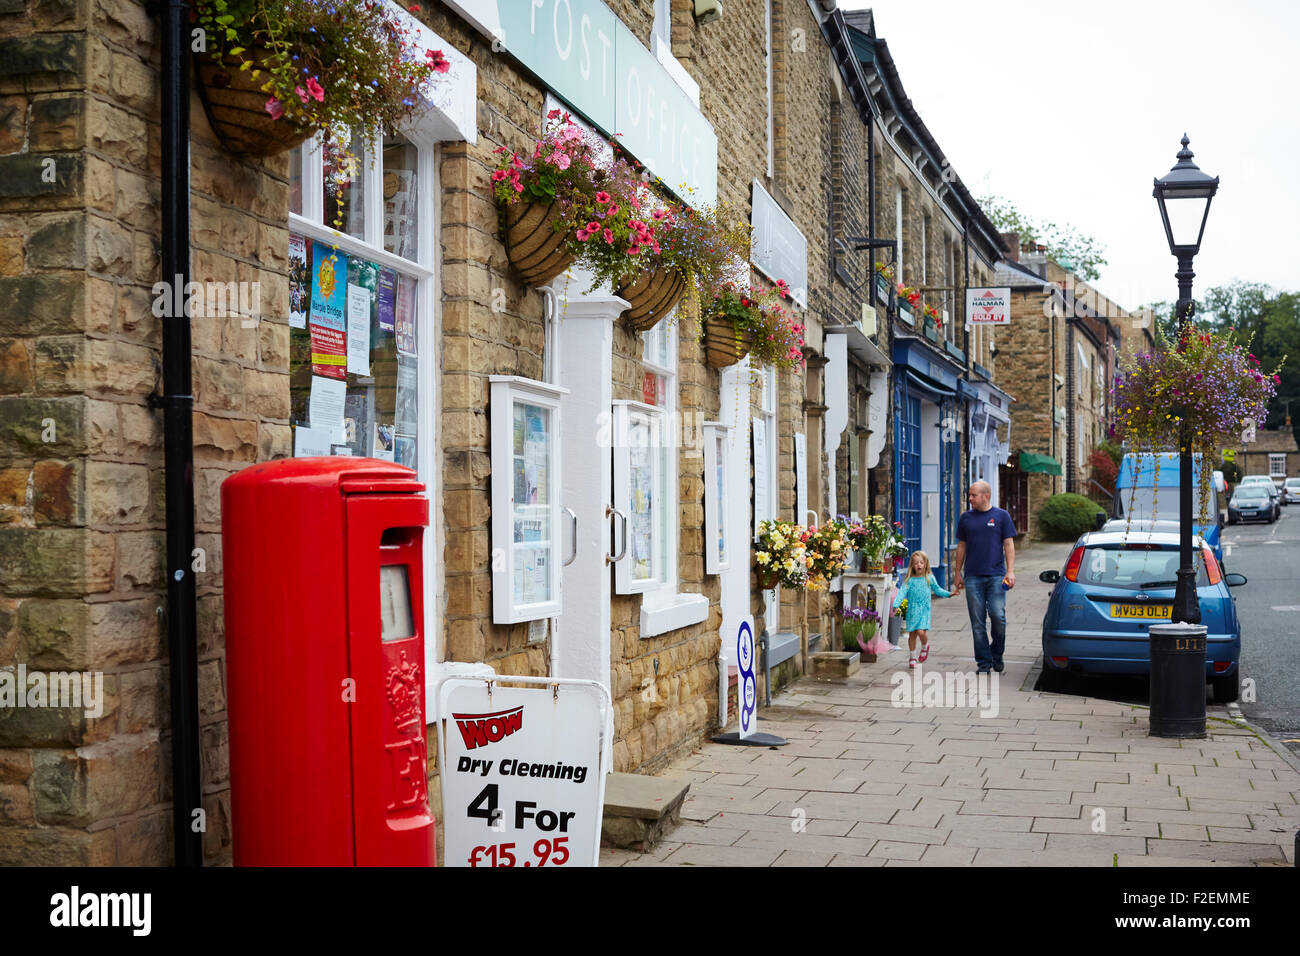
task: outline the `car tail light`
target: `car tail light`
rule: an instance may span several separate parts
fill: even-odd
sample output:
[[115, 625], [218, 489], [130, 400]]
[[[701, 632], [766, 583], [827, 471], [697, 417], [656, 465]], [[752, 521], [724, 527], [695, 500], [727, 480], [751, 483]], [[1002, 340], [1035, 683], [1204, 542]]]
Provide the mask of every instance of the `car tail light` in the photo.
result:
[[1068, 662], [1068, 657], [1051, 657], [1053, 663], [1059, 667], [1063, 668], [1067, 666]]
[[1072, 582], [1076, 582], [1079, 569], [1081, 565], [1085, 549], [1081, 545], [1073, 550], [1067, 562], [1063, 576], [1068, 580]]
[[1232, 661], [1216, 661], [1214, 664], [1214, 673], [1225, 673], [1232, 665]]
[[1212, 585], [1218, 584], [1222, 578], [1221, 571], [1212, 551], [1209, 547], [1204, 547], [1203, 552], [1209, 584]]

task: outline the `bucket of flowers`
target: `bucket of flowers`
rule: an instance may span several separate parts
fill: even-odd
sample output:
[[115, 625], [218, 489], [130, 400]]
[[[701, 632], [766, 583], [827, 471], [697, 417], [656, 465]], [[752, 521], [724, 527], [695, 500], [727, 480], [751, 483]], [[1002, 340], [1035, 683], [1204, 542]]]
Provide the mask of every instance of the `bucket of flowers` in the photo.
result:
[[[1174, 449], [1202, 455], [1205, 462], [1220, 462], [1223, 450], [1235, 447], [1247, 422], [1263, 422], [1279, 383], [1281, 364], [1271, 372], [1261, 369], [1259, 360], [1249, 352], [1249, 337], [1241, 339], [1233, 329], [1223, 332], [1197, 332], [1186, 327], [1181, 330], [1176, 348], [1140, 354], [1122, 365], [1112, 391], [1115, 412], [1110, 434], [1140, 455]], [[1200, 524], [1206, 524], [1212, 468], [1202, 467], [1199, 474]], [[1126, 512], [1133, 514], [1133, 501]], [[1157, 468], [1161, 457], [1154, 454]]]
[[756, 573], [760, 588], [764, 590], [780, 585], [791, 589], [803, 589], [808, 575], [803, 537], [805, 529], [801, 525], [773, 520], [765, 520], [760, 524], [758, 536], [754, 543]]
[[874, 660], [874, 655], [867, 646], [877, 632], [881, 618], [877, 611], [868, 607], [855, 606], [845, 608], [841, 615], [842, 644], [845, 651], [856, 651], [861, 653], [864, 659], [870, 656]]
[[924, 305], [922, 309], [924, 317], [924, 322], [927, 332], [932, 328], [936, 334], [935, 338], [942, 334], [942, 321], [941, 316], [937, 308], [929, 305]]
[[329, 3], [283, 3], [270, 0], [193, 0], [190, 18], [203, 42], [195, 52], [197, 91], [214, 132], [231, 152], [248, 157], [264, 157], [287, 151], [321, 129], [329, 140], [350, 140], [353, 130], [364, 138], [372, 156], [380, 130], [394, 128], [419, 108], [436, 75], [449, 71], [451, 63], [440, 50], [424, 49], [414, 31], [389, 6], [369, 0], [333, 0]]
[[900, 312], [904, 314], [911, 320], [915, 310], [919, 308], [921, 303], [921, 294], [917, 288], [898, 283], [897, 287], [898, 307]]
[[808, 590], [826, 590], [831, 579], [837, 577], [844, 569], [846, 557], [850, 548], [847, 530], [847, 524], [837, 519], [831, 519], [823, 524], [820, 529], [814, 526], [808, 528], [803, 534], [802, 538], [806, 553], [807, 579], [806, 586]]
[[889, 298], [891, 289], [894, 285], [894, 269], [883, 262], [875, 262], [876, 289], [880, 299], [886, 303]]

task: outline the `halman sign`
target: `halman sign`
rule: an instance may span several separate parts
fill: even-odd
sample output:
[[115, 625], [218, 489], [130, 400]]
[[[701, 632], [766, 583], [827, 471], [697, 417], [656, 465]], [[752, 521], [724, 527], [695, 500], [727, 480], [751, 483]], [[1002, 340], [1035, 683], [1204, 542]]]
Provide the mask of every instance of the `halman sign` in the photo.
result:
[[1010, 324], [1010, 288], [971, 288], [967, 290], [966, 302], [967, 324]]
[[449, 5], [493, 40], [493, 48], [506, 50], [605, 134], [618, 137], [618, 144], [685, 200], [698, 207], [715, 201], [717, 184], [717, 139], [713, 128], [692, 100], [646, 48], [601, 0], [449, 0]]

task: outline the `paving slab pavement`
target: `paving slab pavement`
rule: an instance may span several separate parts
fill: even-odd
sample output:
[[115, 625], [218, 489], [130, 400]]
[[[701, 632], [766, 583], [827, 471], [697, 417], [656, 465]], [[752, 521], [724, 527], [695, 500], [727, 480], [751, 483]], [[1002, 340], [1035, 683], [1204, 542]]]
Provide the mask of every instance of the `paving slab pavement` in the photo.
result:
[[[754, 749], [706, 743], [663, 773], [691, 782], [679, 826], [650, 854], [602, 849], [601, 866], [1274, 866], [1294, 864], [1294, 837], [1300, 825], [1300, 771], [1223, 707], [1210, 706], [1206, 740], [1150, 738], [1147, 708], [1098, 699], [1033, 691], [1031, 677], [1039, 663], [1041, 622], [1051, 587], [1036, 580], [1039, 571], [1063, 566], [1069, 545], [1036, 545], [1017, 556], [1018, 585], [1009, 595], [1006, 671], [976, 699], [956, 696], [974, 667], [965, 600], [935, 600], [930, 657], [918, 674], [908, 671], [906, 650], [885, 656], [844, 680], [799, 679], [760, 713], [761, 729], [791, 741], [785, 747]], [[925, 686], [938, 674], [945, 680], [942, 698], [926, 697]], [[917, 701], [900, 701], [903, 685], [916, 692]]]

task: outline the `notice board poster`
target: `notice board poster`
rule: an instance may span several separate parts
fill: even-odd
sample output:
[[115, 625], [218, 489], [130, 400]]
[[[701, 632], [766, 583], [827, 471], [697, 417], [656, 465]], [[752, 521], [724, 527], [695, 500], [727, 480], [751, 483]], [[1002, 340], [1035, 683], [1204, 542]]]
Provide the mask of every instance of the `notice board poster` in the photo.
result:
[[[451, 678], [441, 683], [437, 690], [443, 809], [442, 837], [446, 867], [540, 867], [597, 865], [606, 772], [606, 737], [610, 712], [608, 691], [593, 682], [501, 676], [491, 679]], [[500, 686], [521, 681], [535, 686]]]
[[346, 318], [348, 263], [346, 254], [319, 243], [313, 243], [310, 309], [308, 322], [311, 339], [312, 374], [346, 380]]

